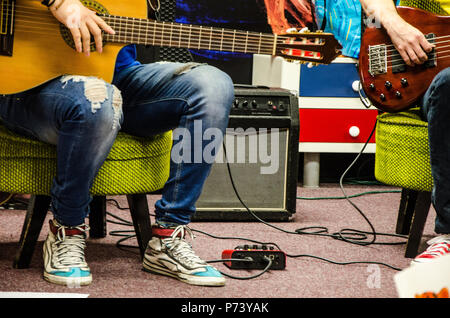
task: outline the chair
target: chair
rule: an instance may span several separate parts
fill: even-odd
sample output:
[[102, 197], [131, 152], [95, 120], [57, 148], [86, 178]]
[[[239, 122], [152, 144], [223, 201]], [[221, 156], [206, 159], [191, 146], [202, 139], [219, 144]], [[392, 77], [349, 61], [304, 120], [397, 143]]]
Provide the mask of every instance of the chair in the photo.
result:
[[[91, 212], [89, 217], [90, 237], [106, 237], [106, 195], [126, 195], [128, 202], [142, 258], [147, 244], [151, 237], [151, 226], [146, 194], [161, 189], [169, 177], [170, 152], [172, 144], [172, 135], [170, 131], [150, 138], [140, 138], [119, 132], [109, 155], [95, 179], [91, 192], [93, 199], [90, 206]], [[50, 206], [50, 189], [52, 180], [56, 173], [56, 147], [36, 140], [20, 136], [8, 130], [0, 124], [0, 192], [32, 194], [21, 234], [19, 248], [13, 263], [14, 268], [28, 268], [30, 263], [39, 234]]]
[[427, 217], [431, 203], [431, 193], [433, 186], [430, 166], [428, 136], [428, 124], [420, 118], [420, 111], [417, 107], [404, 112], [396, 113], [383, 113], [378, 116], [376, 131], [375, 178], [382, 183], [403, 188], [402, 192], [397, 221], [396, 234], [408, 235], [405, 257], [413, 258], [417, 255]]

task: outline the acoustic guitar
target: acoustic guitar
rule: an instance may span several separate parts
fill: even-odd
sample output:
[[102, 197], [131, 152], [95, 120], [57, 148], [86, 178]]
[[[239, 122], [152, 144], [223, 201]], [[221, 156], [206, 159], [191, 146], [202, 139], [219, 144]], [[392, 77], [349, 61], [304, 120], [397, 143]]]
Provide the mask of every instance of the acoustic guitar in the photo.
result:
[[104, 19], [115, 31], [114, 35], [104, 34], [104, 50], [102, 54], [96, 54], [93, 42], [91, 46], [92, 55], [88, 57], [75, 51], [72, 37], [68, 29], [58, 22], [47, 9], [37, 1], [23, 0], [0, 0], [1, 5], [0, 18], [0, 94], [10, 94], [24, 91], [64, 74], [97, 76], [111, 83], [117, 56], [121, 48], [128, 44], [142, 44], [147, 45], [248, 53], [280, 56], [287, 59], [316, 64], [328, 64], [341, 54], [341, 46], [331, 33], [315, 32], [290, 32], [278, 35], [214, 27], [175, 23], [161, 22], [147, 19], [147, 0], [101, 0], [97, 1], [82, 0], [83, 5], [94, 11]]
[[403, 19], [421, 31], [430, 43], [435, 43], [435, 49], [428, 54], [428, 60], [424, 64], [411, 67], [406, 65], [399, 53], [392, 44], [389, 37], [383, 28], [367, 28], [363, 34], [359, 59], [359, 70], [362, 86], [365, 93], [374, 106], [383, 111], [390, 112], [398, 112], [409, 108], [417, 103], [424, 94], [438, 72], [450, 66], [450, 16], [440, 16], [418, 9], [406, 7], [397, 7], [398, 13]]

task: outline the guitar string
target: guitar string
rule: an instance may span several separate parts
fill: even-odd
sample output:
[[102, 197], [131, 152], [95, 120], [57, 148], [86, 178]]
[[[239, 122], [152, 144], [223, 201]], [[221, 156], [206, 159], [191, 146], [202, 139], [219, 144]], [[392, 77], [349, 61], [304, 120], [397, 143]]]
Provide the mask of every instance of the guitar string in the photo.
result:
[[[400, 62], [404, 61], [401, 57], [400, 59], [388, 60], [386, 58], [386, 63], [381, 62], [379, 61], [376, 63], [372, 62], [371, 65], [378, 66], [389, 63], [392, 64], [396, 62]], [[443, 46], [439, 47], [439, 50], [435, 48], [436, 58], [438, 53], [440, 54], [449, 52], [450, 50], [446, 50], [442, 51], [442, 49], [450, 47], [450, 45], [445, 45], [447, 46]], [[435, 59], [433, 58], [429, 59], [426, 61], [431, 61]], [[387, 68], [392, 67], [394, 66], [392, 65], [388, 65]], [[393, 55], [392, 55], [388, 57], [390, 57], [395, 56]], [[398, 55], [395, 55], [396, 58]]]
[[[433, 43], [433, 44], [437, 45], [438, 44], [447, 43], [445, 42], [450, 42], [450, 40], [444, 40], [442, 41], [443, 38], [450, 38], [450, 35], [447, 35], [439, 37], [440, 40]], [[383, 51], [384, 53], [399, 52], [396, 49], [393, 49], [389, 50], [385, 50]], [[369, 46], [370, 47], [375, 47], [380, 46], [380, 47], [384, 45], [380, 44], [379, 45]], [[375, 55], [378, 53], [371, 53]], [[371, 55], [370, 53], [367, 55]]]
[[[389, 60], [389, 58], [393, 58], [393, 57], [397, 58], [400, 57], [400, 54], [396, 54], [394, 55], [382, 56], [384, 61], [385, 59], [387, 63], [388, 62], [392, 62], [390, 63], [398, 62], [404, 60], [401, 58], [399, 59]], [[450, 43], [449, 45], [444, 45], [436, 46], [434, 52], [435, 53], [442, 53], [447, 51], [442, 51], [442, 49], [448, 48], [450, 47]], [[379, 65], [383, 64], [383, 62], [380, 62], [376, 63], [372, 63], [375, 65]], [[444, 42], [441, 43], [445, 43], [450, 42], [450, 41], [446, 41]], [[369, 60], [370, 59], [374, 56], [369, 56]]]
[[[432, 58], [426, 61], [435, 61], [441, 57], [440, 55], [439, 57], [433, 58]], [[389, 69], [395, 67], [395, 65], [389, 65], [385, 68]], [[444, 50], [446, 51], [442, 51], [441, 53], [450, 53], [450, 50]], [[446, 55], [441, 56], [444, 57], [446, 56]], [[397, 60], [400, 61], [404, 61], [402, 60]]]
[[[246, 52], [248, 50], [261, 51], [261, 53], [267, 49], [268, 53], [272, 53], [273, 47], [273, 41], [271, 38], [269, 43], [264, 42], [265, 39], [258, 40], [258, 44], [251, 40], [249, 35], [250, 42], [245, 38], [246, 43], [238, 42], [245, 39], [238, 37], [234, 38], [234, 48], [232, 44], [220, 42], [221, 43], [220, 48], [226, 47], [230, 52], [234, 49]], [[219, 46], [219, 41], [224, 41], [219, 39], [211, 37], [211, 41], [206, 40], [202, 40], [197, 42], [197, 46], [207, 44], [209, 49], [209, 42], [211, 45], [211, 50], [213, 45]], [[124, 37], [137, 32], [135, 32], [128, 30], [127, 26], [120, 25], [120, 27], [125, 29], [126, 33], [121, 35], [122, 34], [114, 35], [106, 35], [112, 37]], [[156, 33], [156, 37], [154, 41], [156, 45], [163, 42], [164, 36]], [[138, 36], [138, 41], [149, 42], [147, 38], [142, 39], [142, 33], [138, 31], [135, 35]], [[277, 46], [287, 44], [279, 41], [283, 41], [283, 39], [277, 41]], [[28, 22], [28, 24], [33, 24], [33, 21], [23, 20], [18, 21], [24, 22]], [[181, 41], [178, 40], [179, 46], [184, 46]], [[52, 26], [59, 25], [56, 21]], [[191, 32], [193, 36], [198, 35], [194, 32]], [[255, 45], [258, 45], [257, 50], [255, 49]], [[195, 39], [190, 41], [195, 43]], [[313, 59], [316, 61], [321, 61], [318, 59]], [[39, 27], [42, 23], [38, 23]], [[144, 32], [145, 36], [148, 32]], [[228, 37], [224, 37], [225, 41]], [[145, 31], [149, 30], [146, 27]], [[289, 50], [289, 47], [284, 48]], [[290, 45], [296, 45], [295, 43]], [[192, 47], [196, 47], [193, 44]], [[304, 44], [309, 44], [307, 43], [301, 43]], [[311, 44], [316, 44], [314, 43], [308, 43]], [[231, 49], [228, 47], [231, 46]], [[179, 36], [181, 37], [181, 33]], [[308, 51], [312, 51], [312, 49]]]
[[[49, 32], [41, 28], [36, 29], [28, 26], [28, 27], [23, 30], [24, 32], [36, 34], [43, 34], [47, 35], [48, 33]], [[252, 46], [247, 46], [247, 51], [249, 51], [253, 49], [256, 51], [260, 52], [262, 54], [267, 54], [271, 55], [273, 52], [272, 47], [268, 48], [262, 47], [257, 49], [250, 47]], [[226, 45], [222, 45], [222, 50], [225, 51], [231, 51], [232, 47], [230, 44]], [[215, 50], [213, 49], [219, 50], [219, 46], [216, 42], [216, 44], [212, 43], [211, 46], [211, 50]], [[239, 50], [244, 51], [244, 48], [237, 45], [235, 45], [233, 50], [237, 51]], [[161, 41], [155, 40], [155, 45], [159, 45]], [[18, 27], [16, 31], [22, 31], [22, 29]], [[161, 43], [161, 46], [164, 46], [163, 43]], [[108, 38], [109, 35], [104, 36]], [[145, 39], [143, 40], [141, 39], [143, 43]]]
[[[44, 29], [33, 30], [29, 31], [30, 30], [26, 29], [27, 32], [35, 34], [48, 34], [48, 32], [45, 32]], [[442, 55], [444, 56], [439, 56], [433, 59], [429, 59], [432, 60], [440, 60], [450, 58], [450, 55]], [[272, 50], [267, 50], [267, 54], [270, 55], [272, 54]], [[390, 68], [389, 66], [388, 68]]]
[[[447, 46], [443, 46], [439, 47], [439, 50], [435, 50], [436, 55], [438, 53], [442, 54], [440, 53], [445, 53], [450, 51], [450, 50], [446, 50], [442, 51], [442, 49], [447, 48], [449, 48], [450, 46], [450, 45], [445, 45]], [[392, 64], [392, 63], [404, 61], [403, 60], [401, 57], [400, 59], [396, 59], [388, 61], [389, 62]], [[396, 57], [398, 57], [397, 55]]]
[[[28, 29], [23, 30], [28, 33], [46, 35], [49, 34], [42, 29], [40, 29], [26, 28]], [[266, 48], [262, 48], [259, 50], [260, 49], [256, 50], [263, 54], [273, 55], [272, 54], [273, 50], [270, 48], [271, 49]], [[222, 51], [231, 51], [231, 45], [225, 46], [224, 44], [222, 47]], [[211, 45], [211, 50], [219, 50], [219, 45]], [[239, 46], [235, 46], [234, 48], [236, 52], [237, 51], [239, 50]], [[158, 41], [155, 41], [155, 45], [159, 45]], [[251, 49], [252, 48], [248, 47], [247, 51], [250, 51]], [[60, 38], [58, 34], [56, 38]], [[160, 46], [164, 46], [162, 42]], [[245, 49], [241, 48], [242, 52], [243, 51]], [[18, 31], [23, 31], [20, 29], [18, 29]]]
[[[391, 47], [395, 47], [395, 45], [393, 44], [376, 44], [378, 45], [373, 45], [373, 47], [380, 46], [384, 46], [384, 48], [388, 48], [390, 49]], [[450, 37], [450, 35], [446, 34], [447, 35], [444, 35], [436, 37], [430, 38], [434, 40], [436, 39], [439, 39], [446, 38]], [[432, 44], [431, 41], [430, 43]]]
[[[273, 52], [273, 44], [266, 44], [262, 41], [260, 46], [253, 43], [248, 43], [246, 45], [238, 41], [234, 42], [234, 50], [245, 50], [246, 47], [248, 51], [257, 51], [271, 53]], [[144, 44], [150, 44], [151, 41], [156, 45], [163, 45], [169, 41], [163, 42], [164, 37], [157, 35], [155, 39], [151, 38], [147, 38], [147, 34], [135, 35], [129, 42], [136, 42]], [[33, 33], [44, 34], [48, 34], [48, 29], [37, 27], [29, 26], [16, 26], [16, 31], [22, 31], [26, 32], [33, 31]], [[221, 47], [225, 49], [231, 48], [232, 50], [233, 47], [231, 43], [222, 43], [216, 39], [211, 41], [211, 50]], [[112, 38], [111, 41], [118, 41], [122, 38], [125, 38], [133, 33], [128, 32], [126, 33], [119, 33], [115, 35], [105, 34], [104, 35], [105, 38]], [[179, 41], [171, 41], [177, 44], [172, 46], [184, 47], [188, 45], [193, 48], [198, 47], [197, 43], [194, 39], [191, 39], [191, 42]], [[209, 47], [209, 41], [199, 41], [198, 44], [203, 45], [202, 48]], [[117, 31], [120, 32], [119, 28]]]
[[[397, 58], [401, 56], [399, 52], [398, 51], [394, 51], [398, 53], [392, 54], [390, 54], [386, 55], [378, 53], [372, 53], [367, 55], [369, 59], [375, 57], [380, 57], [380, 56], [387, 59], [392, 58]], [[436, 53], [443, 48], [445, 48], [449, 46], [450, 45], [441, 45], [444, 44], [450, 43], [450, 40], [443, 40], [445, 41], [440, 41], [435, 43], [434, 52]], [[433, 52], [431, 52], [427, 54], [431, 54]], [[383, 53], [385, 52], [380, 52]]]
[[[239, 30], [233, 30], [225, 28], [217, 28], [215, 30], [211, 27], [196, 26], [192, 25], [177, 23], [170, 22], [165, 24], [166, 25], [170, 25], [172, 30], [177, 31], [178, 29], [182, 32], [181, 28], [186, 28], [186, 26], [189, 26], [190, 32], [194, 31], [194, 32], [198, 31], [200, 35], [200, 33], [205, 31], [210, 33], [215, 32], [220, 32], [224, 39], [229, 38], [250, 40], [250, 41], [254, 40], [260, 42], [264, 38], [270, 37], [270, 41], [274, 40], [274, 34], [264, 34], [260, 32], [245, 31]], [[146, 19], [141, 19], [107, 15], [102, 15], [103, 17], [108, 19], [113, 18], [120, 21], [119, 23], [122, 24], [123, 20], [126, 24], [125, 27], [127, 27], [130, 22], [133, 23], [139, 22], [140, 23], [153, 23], [156, 28], [160, 30], [164, 29], [164, 23], [157, 25], [157, 21]], [[287, 35], [279, 35], [277, 39], [281, 41], [286, 40], [292, 39], [292, 36]], [[46, 12], [41, 10], [35, 10], [28, 7], [24, 7], [27, 9], [33, 11], [37, 11], [42, 14]], [[149, 25], [139, 25], [141, 31], [142, 30], [142, 26], [147, 29]], [[46, 18], [51, 17], [51, 14], [46, 14], [45, 16]], [[271, 41], [268, 45], [272, 46], [273, 44]], [[300, 32], [296, 35], [299, 36]], [[21, 10], [16, 10], [19, 12]]]
[[[207, 29], [211, 29], [211, 27], [205, 26], [198, 26], [186, 24], [170, 22], [165, 23], [152, 20], [148, 19], [142, 19], [117, 16], [109, 15], [100, 15], [101, 18], [112, 19], [119, 20], [119, 24], [123, 22], [127, 24], [127, 26], [133, 26], [132, 22], [133, 23], [153, 23], [157, 27], [161, 27], [162, 30], [162, 25], [168, 25], [173, 24], [173, 26], [180, 28], [190, 27], [191, 31], [206, 31]], [[226, 28], [219, 28], [215, 28], [218, 32], [222, 33], [222, 29], [223, 29], [225, 35], [230, 35], [247, 36], [247, 31], [239, 30], [234, 30]], [[275, 36], [272, 34], [265, 34], [260, 32], [256, 32], [248, 31], [248, 34], [259, 40], [260, 35], [273, 38]], [[41, 10], [35, 10], [28, 7], [23, 8], [36, 12], [40, 12], [42, 17], [48, 18], [52, 17], [52, 14]], [[292, 37], [286, 36], [281, 35], [277, 38], [289, 39]], [[16, 9], [16, 13], [31, 13], [25, 11], [17, 10]], [[29, 15], [34, 18], [35, 16]]]
[[[235, 49], [246, 52], [250, 42], [250, 47], [253, 43], [252, 40], [258, 41], [258, 46], [261, 46], [264, 37], [270, 37], [271, 42], [267, 44], [273, 50], [275, 38], [273, 34], [266, 34], [247, 31], [233, 30], [222, 28], [221, 31], [222, 40], [231, 38], [231, 33], [233, 33], [233, 42], [245, 39], [246, 43], [244, 49], [238, 48]], [[125, 30], [130, 22], [133, 23], [139, 22], [140, 23], [147, 23], [147, 25], [142, 26], [147, 30], [149, 26], [148, 24], [153, 22], [156, 31], [157, 26], [155, 21], [150, 20], [115, 16], [103, 16], [106, 18], [114, 18], [115, 20], [119, 20], [121, 25], [124, 20], [126, 24]], [[284, 44], [288, 44], [284, 48], [284, 50], [295, 49], [294, 43], [285, 43], [283, 40], [293, 39], [289, 36], [281, 36], [277, 40], [276, 38], [277, 45]], [[191, 25], [189, 28], [190, 33], [194, 32], [193, 36], [197, 35], [195, 31], [199, 30], [199, 35], [204, 30], [208, 31], [208, 27], [196, 26]], [[31, 11], [38, 12], [43, 17], [49, 18], [52, 15], [44, 12], [46, 11], [33, 9], [29, 7], [18, 6]], [[186, 27], [186, 24], [167, 23], [171, 26], [171, 30], [175, 29], [175, 31], [180, 28]], [[314, 45], [321, 44], [310, 40], [309, 41], [304, 37], [302, 44], [312, 44]], [[313, 58], [314, 61], [319, 61], [321, 60], [316, 58], [318, 57], [316, 50], [310, 48], [308, 51], [312, 51], [314, 53]], [[212, 46], [212, 39], [213, 27], [209, 29], [210, 36], [210, 45]], [[234, 43], [230, 51], [234, 51], [234, 47], [242, 44]], [[164, 22], [160, 27], [161, 32], [164, 30]], [[139, 29], [138, 32], [140, 33], [142, 25], [139, 25]], [[200, 47], [202, 43], [199, 41], [197, 46]], [[223, 43], [221, 43], [220, 49], [223, 49]], [[179, 38], [181, 36], [182, 29], [180, 30]], [[161, 35], [161, 42], [164, 36], [165, 35]], [[260, 47], [257, 52], [260, 53], [261, 49]], [[20, 10], [16, 11], [20, 13]]]
[[[29, 6], [16, 5], [15, 7], [29, 10], [35, 13], [39, 13], [43, 14], [46, 13], [45, 9], [29, 7]], [[115, 16], [109, 15], [99, 15], [102, 17], [114, 17], [122, 19], [125, 19], [125, 21], [130, 21], [131, 18], [134, 23], [137, 20], [141, 20], [146, 21], [153, 22], [153, 20], [143, 19], [132, 18]], [[438, 39], [444, 37], [449, 37], [450, 35], [445, 35], [447, 36], [436, 37], [433, 39]], [[53, 14], [49, 13], [45, 15], [48, 16], [53, 16], [51, 15]], [[386, 45], [385, 48], [395, 45]], [[284, 39], [289, 39], [290, 37], [288, 36]], [[20, 12], [20, 10], [16, 10], [16, 12]], [[191, 27], [195, 28], [195, 25]], [[182, 25], [187, 25], [185, 24], [179, 24]], [[258, 36], [259, 38], [259, 34], [257, 32]], [[207, 28], [209, 27], [204, 27]], [[226, 30], [228, 29], [223, 29]]]
[[[268, 39], [264, 39], [262, 38], [259, 42], [259, 38], [254, 40], [249, 35], [248, 39], [240, 37], [234, 37], [235, 45], [238, 46], [243, 46], [247, 45], [249, 48], [257, 46], [262, 48], [273, 49], [273, 38], [268, 43]], [[141, 41], [143, 36], [147, 35], [149, 29], [138, 29], [138, 31], [133, 31], [126, 27], [128, 26], [121, 25], [117, 31], [122, 31], [123, 28], [126, 32], [124, 33], [122, 32], [118, 34], [114, 35], [108, 35], [114, 37], [126, 37], [132, 35], [138, 36]], [[35, 24], [37, 27], [33, 29], [39, 29], [42, 25], [57, 26], [60, 24], [56, 23], [51, 23], [33, 22], [33, 21], [17, 19], [17, 21], [24, 22], [28, 24], [26, 27], [30, 27]], [[165, 36], [158, 33], [160, 31], [164, 31], [156, 29], [156, 37], [155, 41], [161, 42], [165, 37]], [[222, 39], [215, 37], [211, 36], [211, 44], [213, 45], [222, 41]], [[191, 36], [194, 37], [201, 34], [195, 32], [191, 32]], [[205, 39], [206, 40], [199, 40], [199, 43], [209, 43], [209, 40]], [[279, 44], [285, 44], [282, 39], [278, 39], [277, 42]], [[180, 37], [184, 33], [180, 31], [180, 34], [176, 33], [175, 37]], [[231, 37], [224, 36], [223, 40], [228, 40], [233, 38]], [[195, 39], [191, 38], [191, 41], [196, 41]], [[42, 28], [43, 30], [47, 30], [46, 28]], [[241, 42], [245, 41], [247, 44]], [[173, 40], [174, 42], [177, 40]], [[139, 32], [144, 31], [146, 32]], [[173, 31], [172, 36], [173, 38]]]
[[[382, 56], [383, 60], [390, 63], [399, 62], [403, 61], [403, 59], [397, 57], [401, 57], [400, 54], [391, 54], [393, 55]], [[447, 52], [447, 50], [442, 51], [442, 49], [444, 49], [450, 47], [450, 45], [437, 45], [434, 50], [434, 52], [435, 54]], [[379, 61], [377, 62], [372, 62], [372, 65], [381, 65], [385, 63], [383, 61]], [[450, 42], [450, 40], [448, 41], [443, 41], [438, 44]], [[371, 55], [373, 56], [368, 55], [369, 59], [371, 59], [375, 56]], [[392, 59], [394, 57], [399, 59], [389, 60], [390, 58]]]

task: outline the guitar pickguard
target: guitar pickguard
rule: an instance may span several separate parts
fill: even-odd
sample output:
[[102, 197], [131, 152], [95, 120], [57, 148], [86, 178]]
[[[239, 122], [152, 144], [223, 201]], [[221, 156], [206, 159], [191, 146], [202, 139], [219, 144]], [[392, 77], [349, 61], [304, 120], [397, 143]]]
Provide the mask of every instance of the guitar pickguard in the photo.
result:
[[[104, 15], [109, 15], [108, 11], [103, 5], [96, 1], [92, 0], [81, 0], [82, 4], [86, 7], [93, 11], [97, 12], [97, 14]], [[60, 27], [60, 31], [61, 35], [66, 43], [73, 49], [75, 50], [75, 46], [74, 41], [72, 35], [70, 31], [65, 25], [61, 24]], [[93, 53], [96, 49], [95, 43], [93, 39], [91, 39], [91, 44], [90, 49]], [[103, 46], [105, 46], [107, 41], [103, 40], [103, 41]], [[78, 22], [74, 19], [73, 23], [77, 23]], [[73, 16], [76, 17], [76, 15]]]
[[13, 52], [14, 34], [14, 22], [15, 4], [15, 0], [0, 0], [0, 55], [8, 56], [12, 56]]

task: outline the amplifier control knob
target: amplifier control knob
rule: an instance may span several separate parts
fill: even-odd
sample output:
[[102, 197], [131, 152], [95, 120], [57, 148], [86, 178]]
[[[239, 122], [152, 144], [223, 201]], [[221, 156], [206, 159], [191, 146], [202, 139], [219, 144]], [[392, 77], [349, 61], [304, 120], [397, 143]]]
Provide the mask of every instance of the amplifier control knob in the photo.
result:
[[244, 101], [242, 104], [243, 107], [246, 108], [247, 108], [248, 104], [248, 101]]
[[238, 108], [239, 106], [239, 101], [240, 100], [236, 99], [233, 104], [234, 109], [235, 108]]
[[355, 126], [351, 126], [349, 129], [349, 133], [351, 137], [355, 138], [359, 136], [360, 132], [360, 131], [359, 127]]
[[257, 102], [255, 101], [257, 100], [253, 100], [251, 103], [253, 109], [256, 109], [258, 106]]

